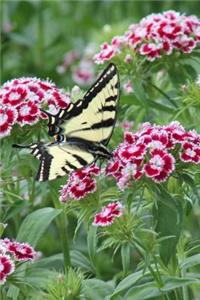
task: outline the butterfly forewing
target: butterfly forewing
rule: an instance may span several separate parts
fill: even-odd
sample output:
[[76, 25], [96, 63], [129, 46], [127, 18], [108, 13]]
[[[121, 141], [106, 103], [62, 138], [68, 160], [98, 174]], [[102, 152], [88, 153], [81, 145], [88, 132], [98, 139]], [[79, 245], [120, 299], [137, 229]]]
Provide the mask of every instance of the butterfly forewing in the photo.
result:
[[96, 82], [85, 95], [83, 99], [74, 104], [73, 107], [65, 112], [63, 110], [59, 112], [57, 116], [60, 120], [60, 125], [63, 130], [62, 133], [69, 138], [74, 137], [83, 139], [94, 142], [102, 143], [106, 144], [109, 140], [113, 130], [115, 124], [116, 118], [117, 107], [119, 96], [119, 79], [116, 67], [111, 63]]

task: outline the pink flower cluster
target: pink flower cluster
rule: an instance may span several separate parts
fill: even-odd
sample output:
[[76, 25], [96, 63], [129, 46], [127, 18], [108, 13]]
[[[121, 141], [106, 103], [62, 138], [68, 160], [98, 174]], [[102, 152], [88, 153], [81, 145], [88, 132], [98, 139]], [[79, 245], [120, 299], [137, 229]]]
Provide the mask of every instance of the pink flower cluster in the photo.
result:
[[79, 59], [80, 59], [80, 55], [79, 52], [72, 50], [68, 52], [64, 55], [64, 59], [62, 64], [57, 67], [57, 72], [60, 74], [62, 74], [68, 70], [73, 63]]
[[[138, 24], [132, 24], [124, 35], [119, 37], [117, 36], [112, 39], [111, 44], [105, 43], [101, 46], [101, 51], [93, 57], [97, 64], [101, 64], [111, 59], [122, 51], [123, 48], [129, 49], [138, 53], [143, 56], [145, 56], [147, 60], [152, 61], [164, 55], [170, 55], [175, 50], [185, 53], [189, 53], [200, 44], [200, 20], [195, 16], [188, 16], [172, 10], [161, 13], [148, 15], [147, 17], [142, 19]], [[125, 62], [129, 63], [131, 60], [130, 54], [128, 59], [125, 58]]]
[[11, 239], [6, 238], [4, 239], [0, 239], [0, 284], [4, 284], [6, 281], [7, 276], [8, 276], [14, 272], [15, 268], [15, 261], [30, 261], [36, 258], [37, 254], [35, 251], [29, 244], [25, 243], [21, 243], [14, 241], [9, 240]]
[[77, 84], [83, 86], [87, 86], [91, 84], [95, 79], [96, 78], [95, 65], [92, 59], [92, 57], [94, 54], [94, 45], [92, 44], [88, 44], [84, 50], [82, 55], [78, 52], [76, 50], [72, 50], [66, 53], [64, 57], [63, 63], [57, 67], [57, 72], [60, 74], [66, 73], [64, 72], [69, 71], [72, 73], [72, 80]]
[[79, 66], [74, 67], [73, 70], [72, 78], [75, 83], [82, 86], [90, 85], [95, 79], [95, 67], [93, 61], [84, 59], [83, 61], [82, 59], [78, 65]]
[[112, 202], [102, 208], [101, 212], [97, 213], [95, 216], [93, 223], [93, 225], [98, 226], [106, 226], [111, 225], [114, 221], [116, 217], [120, 217], [123, 213], [123, 207], [121, 203], [119, 202]]
[[[152, 125], [149, 123], [145, 123], [138, 132], [134, 133], [129, 132], [125, 132], [124, 142], [120, 144], [114, 153], [112, 160], [109, 161], [106, 170], [106, 174], [111, 175], [115, 178], [120, 189], [123, 190], [127, 187], [132, 180], [140, 180], [144, 175], [159, 183], [167, 180], [170, 175], [175, 169], [175, 164], [179, 161], [186, 163], [200, 164], [200, 135], [193, 131], [187, 131], [177, 122], [173, 122], [166, 126], [160, 126]], [[177, 153], [178, 148], [179, 158]]]
[[84, 198], [87, 194], [92, 193], [96, 190], [96, 180], [91, 176], [98, 176], [100, 173], [100, 168], [99, 168], [94, 164], [93, 164], [89, 166], [75, 171], [70, 174], [67, 184], [62, 187], [60, 199], [61, 202], [67, 202], [69, 198], [73, 198], [77, 200]]
[[14, 79], [5, 83], [0, 89], [0, 137], [5, 136], [9, 134], [14, 124], [17, 123], [21, 126], [26, 124], [31, 125], [35, 123], [39, 120], [39, 116], [45, 118], [46, 116], [40, 112], [40, 107], [43, 105], [48, 105], [49, 109], [56, 108], [56, 109], [61, 108], [65, 109], [68, 105], [70, 101], [70, 95], [57, 88], [55, 84], [48, 81], [42, 81], [36, 78], [21, 78], [17, 79]]

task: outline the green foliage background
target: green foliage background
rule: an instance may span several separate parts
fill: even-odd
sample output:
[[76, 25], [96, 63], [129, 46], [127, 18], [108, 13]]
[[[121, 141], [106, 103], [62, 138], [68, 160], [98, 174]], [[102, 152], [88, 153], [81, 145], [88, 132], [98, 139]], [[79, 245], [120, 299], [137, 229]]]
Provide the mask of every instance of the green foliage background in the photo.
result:
[[[2, 1], [1, 5], [2, 20], [1, 18], [2, 37], [1, 44], [2, 48], [1, 81], [4, 82], [15, 77], [32, 76], [43, 78], [50, 77], [58, 86], [71, 89], [74, 84], [69, 74], [60, 75], [56, 71], [56, 67], [63, 62], [64, 53], [72, 49], [77, 49], [82, 52], [90, 41], [99, 44], [105, 40], [109, 40], [109, 36], [103, 29], [106, 24], [112, 25], [112, 33], [120, 35], [132, 23], [136, 23], [143, 17], [151, 13], [161, 12], [170, 9], [176, 10], [189, 15], [194, 14], [200, 16], [199, 1], [19, 1], [15, 1]], [[62, 243], [62, 233], [66, 234], [62, 217], [56, 218], [59, 213], [60, 206], [57, 201], [59, 186], [65, 182], [64, 178], [53, 183], [35, 184], [32, 177], [37, 168], [34, 159], [30, 159], [27, 167], [27, 155], [20, 155], [20, 161], [13, 160], [13, 153], [9, 146], [12, 142], [12, 137], [3, 143], [3, 147], [7, 149], [6, 153], [2, 153], [2, 159], [6, 168], [4, 176], [9, 177], [11, 173], [16, 167], [23, 171], [22, 175], [30, 178], [24, 186], [19, 183], [8, 183], [6, 179], [5, 197], [2, 201], [2, 212], [1, 221], [9, 224], [5, 231], [5, 236], [26, 240], [34, 244], [38, 240], [37, 248], [47, 257], [53, 254], [53, 258], [49, 265], [58, 270], [62, 265], [61, 249]], [[95, 243], [92, 239], [93, 233], [88, 236], [87, 229], [83, 227], [79, 230], [75, 239], [72, 238], [77, 224], [77, 216], [72, 213], [69, 217], [67, 235], [69, 240], [73, 266], [82, 267], [85, 272], [91, 276], [98, 270], [97, 279], [93, 279], [93, 285], [85, 285], [88, 295], [88, 299], [93, 299], [97, 287], [101, 290], [101, 280], [110, 280], [117, 274], [116, 281], [124, 276], [121, 267], [126, 270], [126, 261], [121, 262], [119, 253], [112, 259], [113, 254], [112, 250], [95, 254]], [[193, 209], [188, 204], [188, 216], [184, 217], [184, 233], [196, 240], [200, 239], [200, 212], [199, 205], [195, 204]], [[36, 210], [48, 207], [57, 207], [57, 211], [38, 211], [38, 216], [32, 220], [42, 219], [42, 215], [46, 214], [46, 225], [41, 221], [35, 228], [36, 236], [40, 226], [46, 230], [44, 235], [40, 234], [34, 238], [23, 232], [26, 224], [18, 231], [24, 219]], [[171, 115], [159, 110], [158, 106], [152, 106], [155, 114], [151, 112], [150, 106], [148, 114], [138, 122], [145, 121], [156, 122], [161, 124], [169, 122]], [[181, 114], [179, 118], [188, 129], [193, 128], [200, 129], [198, 116], [192, 120]], [[126, 118], [125, 113], [127, 106], [133, 101], [131, 97], [122, 97], [121, 120]], [[118, 130], [111, 144], [116, 145], [122, 137], [122, 133]], [[130, 277], [117, 288], [123, 290], [129, 282], [134, 282], [135, 278]], [[141, 295], [136, 298], [137, 291], [131, 291], [126, 299], [142, 299]], [[46, 274], [35, 273], [30, 276], [43, 280]], [[139, 261], [135, 253], [134, 260], [130, 263], [133, 270]], [[21, 131], [22, 137], [17, 137], [21, 143], [28, 132]], [[109, 282], [102, 286], [102, 290], [111, 290]], [[155, 293], [152, 299], [165, 299]], [[106, 294], [102, 294], [98, 299], [106, 299]], [[172, 193], [176, 184], [172, 182], [171, 187]], [[35, 226], [33, 221], [28, 221], [29, 226]], [[200, 72], [200, 65], [195, 65], [196, 70]], [[18, 191], [28, 191], [28, 196]], [[196, 180], [198, 187], [200, 183], [198, 175]], [[91, 252], [88, 258], [88, 243]], [[123, 299], [114, 295], [112, 299]], [[124, 257], [128, 251], [123, 248]], [[92, 257], [95, 262], [95, 266], [91, 264]], [[170, 300], [176, 299], [171, 293]], [[10, 290], [11, 299], [14, 292]], [[49, 220], [55, 219], [51, 225]], [[136, 277], [143, 275], [134, 273]], [[195, 287], [197, 296], [199, 289]], [[196, 198], [189, 201], [195, 202]], [[44, 266], [48, 263], [43, 261]], [[107, 196], [102, 194], [102, 198]], [[151, 286], [151, 291], [155, 287]]]

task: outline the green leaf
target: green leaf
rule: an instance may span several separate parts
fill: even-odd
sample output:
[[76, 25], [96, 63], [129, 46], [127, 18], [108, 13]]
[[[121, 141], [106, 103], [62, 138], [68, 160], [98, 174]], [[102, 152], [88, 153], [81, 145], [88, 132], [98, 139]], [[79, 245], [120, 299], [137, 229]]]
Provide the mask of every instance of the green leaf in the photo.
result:
[[83, 254], [80, 251], [76, 250], [72, 250], [71, 252], [70, 250], [70, 255], [72, 263], [74, 266], [82, 268], [87, 271], [94, 273], [95, 273], [95, 271], [88, 258]]
[[163, 189], [161, 189], [161, 193], [158, 196], [157, 206], [154, 206], [153, 213], [155, 218], [156, 224], [156, 232], [159, 233], [160, 237], [165, 237], [174, 236], [174, 238], [166, 239], [162, 239], [160, 247], [160, 255], [163, 262], [166, 266], [169, 262], [171, 256], [175, 254], [177, 242], [178, 242], [182, 227], [183, 219], [183, 209], [180, 201], [175, 201], [172, 196]]
[[125, 299], [128, 300], [143, 300], [151, 298], [160, 296], [161, 294], [160, 290], [158, 288], [154, 282], [149, 282], [151, 283], [147, 283], [137, 286], [136, 286], [130, 289], [125, 296]]
[[62, 253], [58, 253], [60, 254], [56, 254], [48, 257], [45, 257], [35, 261], [33, 264], [31, 264], [29, 268], [39, 268], [37, 267], [44, 268], [54, 267], [58, 268], [59, 266], [64, 264], [63, 259], [63, 255]]
[[85, 296], [89, 299], [101, 300], [105, 299], [105, 297], [110, 295], [113, 291], [113, 286], [111, 283], [105, 282], [101, 280], [97, 279], [87, 279], [89, 280], [84, 280], [83, 284], [83, 288]]
[[8, 298], [11, 298], [13, 300], [17, 300], [20, 292], [20, 290], [17, 286], [11, 285], [9, 288], [8, 292], [7, 293]]
[[97, 239], [96, 230], [97, 232], [97, 227], [96, 227], [92, 225], [92, 227], [91, 225], [88, 232], [87, 241], [88, 251], [90, 259], [92, 263], [93, 265], [95, 261], [96, 252], [98, 251], [96, 251]]
[[62, 210], [49, 207], [45, 208], [43, 208], [35, 211], [26, 217], [22, 223], [19, 230], [17, 237], [17, 241], [26, 242], [30, 243], [33, 247], [35, 247], [47, 228], [56, 216], [58, 216], [62, 211]]
[[126, 277], [119, 283], [115, 289], [113, 294], [112, 295], [110, 299], [112, 300], [113, 298], [113, 300], [115, 299], [114, 296], [134, 285], [136, 282], [142, 278], [144, 278], [144, 276], [148, 274], [146, 272], [145, 275], [144, 275], [143, 271], [139, 271], [137, 272], [136, 272]]
[[158, 287], [155, 282], [150, 282], [136, 286], [135, 286], [129, 290], [125, 296], [125, 300], [143, 300], [152, 298], [160, 296], [165, 294], [170, 291], [183, 286], [192, 284], [193, 283], [197, 283], [200, 281], [199, 280], [188, 278], [187, 278], [165, 277], [167, 278], [163, 278], [164, 284], [161, 288]]
[[180, 264], [180, 268], [182, 269], [186, 269], [194, 266], [200, 264], [200, 254], [196, 254], [192, 256], [184, 259], [184, 261]]
[[125, 244], [123, 245], [122, 245], [121, 249], [121, 253], [122, 263], [124, 275], [125, 273], [126, 275], [130, 267], [130, 246], [126, 244]]

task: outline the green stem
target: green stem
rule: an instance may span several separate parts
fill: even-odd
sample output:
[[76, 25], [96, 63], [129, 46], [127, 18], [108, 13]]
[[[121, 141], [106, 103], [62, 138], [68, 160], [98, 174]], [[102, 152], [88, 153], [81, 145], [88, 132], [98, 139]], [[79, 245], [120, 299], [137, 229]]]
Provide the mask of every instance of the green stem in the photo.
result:
[[[62, 249], [64, 258], [64, 264], [65, 272], [67, 273], [68, 268], [71, 266], [70, 254], [69, 245], [67, 237], [67, 217], [65, 212], [63, 210], [62, 212], [58, 217], [58, 226], [61, 242]], [[53, 200], [55, 208], [60, 209], [62, 209], [61, 205], [57, 197], [55, 196], [53, 196]]]
[[174, 107], [178, 108], [178, 106], [175, 101], [164, 92], [158, 87], [152, 83], [151, 82], [151, 86], [155, 89], [168, 100], [168, 102], [174, 106]]
[[[183, 300], [189, 300], [188, 290], [187, 286], [183, 285], [182, 289], [183, 295]], [[185, 271], [183, 268], [181, 271], [181, 277], [184, 278], [185, 276]]]
[[[162, 287], [163, 285], [163, 283], [159, 272], [159, 275], [155, 272], [151, 266], [151, 264], [148, 264], [148, 268], [153, 277], [156, 281], [159, 287]], [[145, 257], [142, 251], [140, 250], [143, 249], [146, 253], [147, 251], [145, 247], [144, 247], [140, 241], [138, 241], [138, 239], [134, 237], [135, 245], [136, 248], [138, 252], [141, 256], [141, 258], [142, 256], [144, 260], [145, 258]]]

